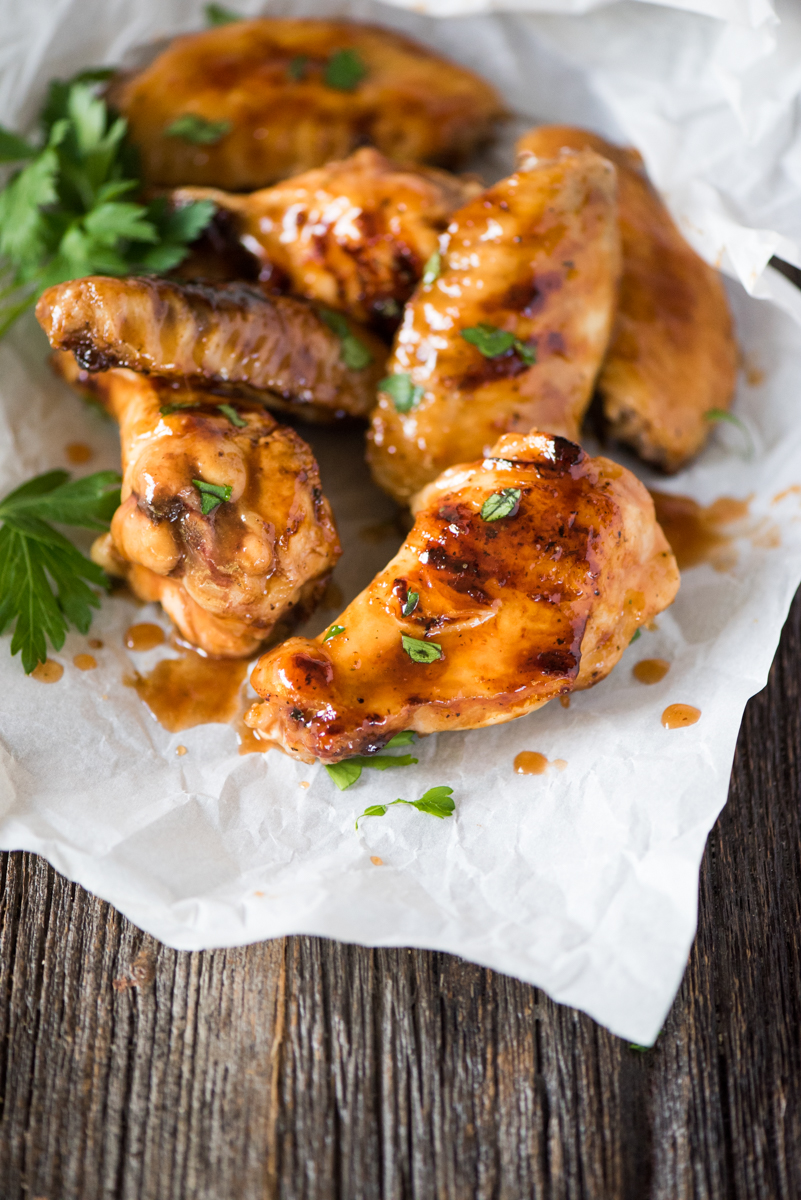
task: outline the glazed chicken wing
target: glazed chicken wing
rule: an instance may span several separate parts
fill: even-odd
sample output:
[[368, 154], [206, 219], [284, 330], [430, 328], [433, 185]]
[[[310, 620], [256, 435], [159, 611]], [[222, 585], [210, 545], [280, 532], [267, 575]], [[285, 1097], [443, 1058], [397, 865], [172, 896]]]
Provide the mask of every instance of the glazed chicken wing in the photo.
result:
[[615, 163], [618, 170], [620, 227], [622, 236], [623, 268], [614, 336], [597, 385], [612, 435], [631, 445], [642, 458], [668, 471], [675, 471], [702, 448], [711, 427], [704, 415], [714, 408], [726, 410], [733, 399], [738, 355], [725, 291], [719, 274], [688, 246], [646, 175], [638, 152], [617, 147], [586, 131], [564, 127], [542, 127], [528, 132], [518, 144], [518, 149], [548, 160], [563, 147], [595, 150]]
[[181, 189], [175, 195], [177, 201], [210, 198], [231, 217], [242, 244], [258, 259], [262, 282], [320, 302], [347, 313], [356, 320], [394, 329], [402, 308], [422, 275], [425, 264], [435, 252], [453, 211], [481, 190], [480, 185], [432, 168], [395, 164], [374, 149], [362, 148], [343, 162], [334, 162], [274, 186], [250, 194], [238, 195], [207, 189]]
[[490, 134], [493, 124], [504, 111], [499, 97], [490, 84], [403, 35], [373, 26], [334, 21], [263, 19], [236, 22], [175, 40], [151, 65], [135, 75], [116, 79], [109, 89], [109, 100], [127, 118], [132, 139], [140, 151], [145, 180], [158, 185], [206, 184], [233, 190], [252, 190], [347, 155], [367, 142], [393, 158], [450, 165], [459, 162]]
[[[286, 297], [268, 298], [254, 287], [235, 283], [208, 285], [142, 277], [115, 278], [96, 276], [57, 285], [44, 292], [37, 305], [36, 316], [54, 348], [72, 351], [81, 366], [91, 371], [120, 367], [249, 396], [276, 410], [292, 412], [308, 420], [328, 421], [345, 416], [367, 416], [375, 402], [375, 389], [383, 370], [386, 351], [382, 343], [367, 331], [353, 328], [341, 314], [321, 314], [304, 302]], [[336, 333], [337, 321], [345, 325]]]
[[246, 715], [247, 724], [303, 761], [333, 761], [382, 748], [394, 734], [410, 728], [420, 733], [475, 728], [507, 721], [538, 708], [556, 696], [595, 684], [610, 672], [638, 627], [670, 604], [680, 583], [675, 560], [654, 516], [654, 506], [646, 489], [630, 472], [603, 458], [590, 459], [579, 447], [557, 436], [504, 435], [485, 460], [451, 468], [417, 497], [415, 525], [396, 557], [336, 621], [342, 632], [312, 640], [293, 638], [261, 657], [250, 680], [262, 698]]
[[220, 408], [221, 398], [209, 392], [144, 377], [122, 368], [91, 374], [82, 370], [70, 354], [56, 355], [57, 371], [75, 386], [100, 401], [120, 423], [123, 475], [120, 507], [112, 520], [110, 532], [96, 541], [92, 555], [108, 572], [125, 577], [140, 599], [160, 602], [187, 641], [213, 656], [236, 657], [252, 654], [278, 627], [285, 630], [312, 611], [341, 552], [331, 510], [322, 493], [317, 465], [309, 447], [294, 431], [279, 425], [262, 407], [240, 402]]
[[450, 465], [477, 458], [504, 432], [544, 428], [575, 440], [608, 342], [615, 307], [619, 264], [619, 236], [616, 216], [614, 167], [592, 152], [568, 155], [518, 172], [487, 190], [456, 213], [445, 237], [440, 278], [419, 287], [406, 308], [388, 366], [392, 382], [381, 394], [371, 421], [369, 460], [377, 483], [403, 502]]

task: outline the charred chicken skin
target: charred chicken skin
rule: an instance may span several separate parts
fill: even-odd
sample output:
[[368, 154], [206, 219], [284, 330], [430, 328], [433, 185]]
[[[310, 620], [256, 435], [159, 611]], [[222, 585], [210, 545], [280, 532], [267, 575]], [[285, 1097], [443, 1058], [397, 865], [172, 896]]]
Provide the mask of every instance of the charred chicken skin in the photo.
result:
[[374, 753], [401, 730], [434, 731], [477, 728], [507, 721], [534, 710], [556, 696], [597, 683], [611, 671], [637, 628], [671, 603], [680, 584], [676, 562], [654, 515], [654, 506], [646, 489], [630, 472], [608, 460], [588, 457], [578, 446], [554, 435], [504, 435], [485, 460], [451, 468], [415, 498], [416, 523], [396, 557], [335, 621], [343, 631], [309, 640], [294, 637], [260, 658], [250, 680], [262, 699], [245, 716], [249, 726], [303, 761], [334, 762], [357, 753]]
[[407, 305], [388, 366], [389, 384], [383, 385], [372, 419], [368, 457], [377, 483], [403, 502], [450, 465], [476, 459], [505, 432], [545, 428], [575, 441], [609, 340], [616, 302], [620, 255], [614, 166], [592, 152], [569, 154], [516, 173], [487, 190], [456, 213], [443, 239], [441, 271], [435, 282], [421, 284]]
[[95, 276], [53, 286], [40, 297], [35, 314], [54, 348], [72, 351], [80, 366], [90, 371], [120, 367], [248, 396], [278, 411], [292, 412], [308, 420], [329, 421], [346, 416], [366, 416], [374, 406], [376, 386], [384, 367], [385, 347], [372, 333], [352, 327], [341, 314], [333, 314], [345, 326], [337, 333], [313, 307], [289, 297], [269, 298], [251, 286], [239, 283], [208, 285], [141, 277], [116, 278]]
[[264, 285], [312, 299], [349, 314], [356, 320], [394, 329], [403, 307], [423, 273], [423, 267], [435, 252], [452, 213], [481, 190], [480, 185], [432, 168], [393, 163], [375, 149], [363, 148], [344, 161], [331, 163], [269, 188], [243, 195], [194, 188], [180, 189], [174, 194], [177, 201], [208, 197], [230, 216], [242, 245], [256, 257]]
[[237, 22], [177, 39], [143, 71], [111, 82], [109, 100], [127, 119], [131, 136], [140, 151], [145, 180], [156, 185], [204, 184], [234, 190], [252, 190], [346, 156], [365, 142], [396, 159], [454, 165], [488, 137], [504, 107], [494, 89], [479, 77], [404, 36], [375, 26], [336, 21], [264, 19]]
[[694, 252], [683, 238], [646, 175], [640, 155], [634, 150], [617, 147], [586, 131], [574, 128], [546, 126], [529, 131], [518, 144], [518, 149], [549, 160], [563, 148], [595, 150], [616, 164], [618, 172], [619, 209], [623, 259], [619, 304], [613, 338], [597, 384], [611, 435], [633, 447], [641, 457], [666, 471], [674, 472], [701, 449], [712, 426], [705, 415], [713, 409], [727, 410], [734, 395], [738, 355], [726, 294], [719, 274]]
[[284, 632], [313, 609], [341, 552], [332, 513], [321, 489], [317, 465], [309, 447], [294, 431], [279, 425], [261, 406], [239, 402], [220, 408], [221, 396], [118, 369], [96, 373], [83, 371], [68, 352], [55, 355], [56, 370], [75, 387], [98, 400], [120, 423], [123, 477], [120, 507], [112, 520], [110, 532], [94, 542], [93, 558], [110, 573], [123, 576], [140, 599], [160, 602], [186, 641], [215, 657], [249, 656], [278, 630]]

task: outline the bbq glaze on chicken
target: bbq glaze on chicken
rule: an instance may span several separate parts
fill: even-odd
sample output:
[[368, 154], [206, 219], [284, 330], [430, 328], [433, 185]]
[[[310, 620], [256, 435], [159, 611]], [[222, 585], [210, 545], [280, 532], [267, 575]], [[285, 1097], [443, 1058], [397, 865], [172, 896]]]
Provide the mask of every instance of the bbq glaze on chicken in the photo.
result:
[[320, 313], [305, 302], [287, 297], [269, 298], [250, 285], [238, 283], [207, 285], [144, 277], [115, 278], [96, 276], [57, 285], [44, 292], [36, 307], [37, 318], [54, 348], [72, 351], [82, 368], [93, 371], [120, 367], [252, 397], [270, 408], [293, 413], [311, 421], [329, 421], [346, 416], [366, 416], [374, 406], [376, 385], [383, 372], [386, 349], [374, 335], [349, 323], [341, 314]]
[[206, 391], [143, 376], [121, 368], [92, 374], [81, 369], [70, 354], [54, 355], [57, 372], [79, 390], [98, 400], [120, 423], [123, 478], [120, 506], [112, 520], [110, 532], [96, 540], [91, 556], [112, 575], [123, 576], [140, 599], [160, 602], [185, 640], [214, 657], [248, 656], [279, 630], [285, 633], [313, 610], [341, 551], [332, 514], [321, 488], [317, 465], [309, 447], [294, 431], [280, 425], [260, 406], [241, 402], [221, 408], [222, 398]]
[[403, 502], [448, 466], [479, 457], [504, 432], [544, 428], [575, 440], [607, 346], [615, 310], [620, 257], [614, 166], [593, 152], [581, 152], [521, 170], [487, 190], [456, 213], [443, 240], [441, 272], [434, 283], [421, 284], [408, 304], [388, 366], [390, 381], [382, 390], [372, 418], [368, 456], [377, 484]]
[[632, 446], [642, 458], [671, 473], [701, 450], [711, 428], [707, 412], [728, 409], [734, 394], [738, 355], [726, 294], [720, 276], [695, 253], [681, 235], [645, 173], [641, 156], [634, 150], [617, 147], [582, 129], [547, 126], [532, 130], [519, 141], [517, 149], [549, 160], [563, 148], [595, 150], [615, 163], [618, 170], [620, 228], [622, 237], [623, 265], [618, 312], [613, 338], [597, 385], [612, 436]]
[[381, 749], [394, 734], [410, 728], [420, 733], [481, 727], [512, 720], [565, 693], [594, 685], [610, 672], [638, 627], [671, 604], [680, 583], [675, 559], [655, 519], [653, 501], [632, 473], [604, 458], [589, 458], [578, 446], [556, 436], [533, 434], [503, 436], [485, 460], [451, 468], [417, 497], [415, 525], [395, 558], [337, 619], [329, 633], [312, 640], [293, 638], [261, 657], [250, 680], [262, 698], [244, 718], [249, 726], [303, 761], [332, 761]]
[[349, 314], [356, 320], [394, 329], [403, 307], [423, 273], [424, 265], [438, 249], [439, 240], [454, 210], [481, 191], [481, 185], [432, 168], [393, 163], [375, 149], [363, 148], [344, 161], [335, 162], [251, 194], [237, 195], [210, 189], [180, 189], [174, 194], [177, 201], [209, 198], [230, 217], [243, 246], [257, 258], [262, 284], [316, 300]]
[[365, 142], [396, 159], [456, 165], [488, 137], [504, 109], [498, 95], [486, 81], [405, 36], [373, 26], [346, 22], [263, 18], [237, 22], [174, 40], [147, 68], [131, 76], [121, 76], [109, 87], [109, 100], [128, 120], [130, 135], [140, 153], [145, 180], [156, 185], [206, 184], [233, 190], [251, 190], [346, 156]]

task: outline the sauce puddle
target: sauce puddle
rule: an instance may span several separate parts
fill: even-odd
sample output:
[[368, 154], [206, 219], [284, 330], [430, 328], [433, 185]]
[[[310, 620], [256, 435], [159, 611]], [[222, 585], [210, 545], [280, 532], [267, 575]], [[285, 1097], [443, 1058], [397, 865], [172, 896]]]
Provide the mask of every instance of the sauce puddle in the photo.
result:
[[558, 759], [549, 761], [546, 756], [538, 752], [518, 752], [513, 764], [515, 773], [527, 775], [544, 775], [550, 765], [560, 771], [564, 770], [567, 765], [566, 760]]
[[670, 663], [662, 659], [643, 659], [633, 666], [632, 672], [636, 679], [643, 684], [652, 685], [659, 683], [667, 674], [670, 669]]
[[697, 723], [701, 716], [701, 710], [689, 704], [676, 703], [668, 706], [662, 713], [661, 722], [665, 728], [670, 729], [683, 728]]
[[170, 732], [177, 732], [205, 723], [231, 723], [238, 717], [241, 707], [240, 690], [247, 674], [248, 660], [209, 659], [192, 651], [186, 651], [180, 658], [163, 660], [146, 676], [137, 674], [123, 682], [133, 687], [162, 726]]
[[743, 520], [749, 515], [750, 499], [740, 500], [724, 496], [705, 507], [689, 497], [652, 491], [657, 519], [665, 534], [681, 570], [708, 562], [715, 570], [724, 571], [736, 563], [736, 552], [733, 546], [735, 535], [723, 531], [725, 527]]
[[128, 649], [142, 652], [152, 649], [165, 642], [165, 635], [163, 630], [159, 625], [152, 623], [139, 623], [129, 627], [124, 636], [124, 644]]

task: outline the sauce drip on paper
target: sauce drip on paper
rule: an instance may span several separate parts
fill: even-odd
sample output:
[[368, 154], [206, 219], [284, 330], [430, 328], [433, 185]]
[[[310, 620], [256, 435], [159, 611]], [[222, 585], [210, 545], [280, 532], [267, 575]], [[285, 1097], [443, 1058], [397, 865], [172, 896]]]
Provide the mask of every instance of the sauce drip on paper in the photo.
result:
[[144, 652], [164, 643], [165, 639], [164, 631], [160, 626], [153, 623], [141, 623], [130, 626], [126, 632], [124, 639], [126, 647], [131, 650]]
[[124, 681], [135, 688], [138, 694], [162, 726], [170, 732], [177, 732], [197, 725], [215, 722], [230, 723], [236, 718], [240, 710], [240, 691], [247, 672], [248, 664], [246, 660], [226, 660], [206, 658], [192, 651], [186, 651], [180, 658], [163, 660], [146, 676], [136, 674], [132, 679]]
[[692, 705], [680, 703], [675, 703], [667, 707], [662, 714], [661, 722], [665, 728], [670, 729], [682, 728], [697, 723], [701, 716], [701, 711]]
[[64, 671], [63, 666], [54, 660], [48, 659], [43, 663], [39, 662], [31, 674], [31, 678], [43, 683], [54, 683], [58, 681], [62, 678]]
[[97, 668], [97, 662], [94, 656], [90, 654], [81, 653], [74, 656], [73, 663], [75, 667], [82, 671], [88, 671]]
[[633, 666], [632, 672], [638, 681], [647, 685], [652, 685], [660, 682], [666, 677], [671, 665], [665, 660], [656, 658], [642, 660]]
[[566, 760], [556, 759], [549, 762], [546, 756], [538, 752], [522, 751], [515, 757], [513, 765], [515, 773], [529, 775], [541, 775], [546, 773], [549, 766], [553, 766], [559, 770], [564, 770], [567, 765]]
[[725, 532], [724, 528], [748, 517], [750, 499], [740, 500], [729, 497], [721, 497], [706, 507], [689, 497], [652, 491], [657, 518], [673, 551], [680, 569], [684, 569], [708, 562], [715, 570], [725, 570], [732, 564], [734, 535]]

